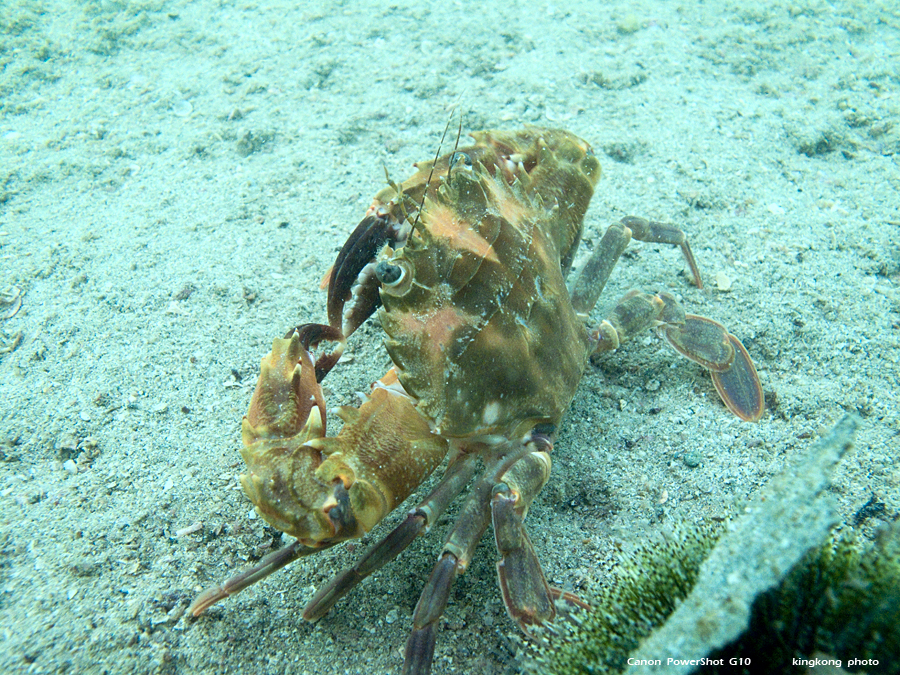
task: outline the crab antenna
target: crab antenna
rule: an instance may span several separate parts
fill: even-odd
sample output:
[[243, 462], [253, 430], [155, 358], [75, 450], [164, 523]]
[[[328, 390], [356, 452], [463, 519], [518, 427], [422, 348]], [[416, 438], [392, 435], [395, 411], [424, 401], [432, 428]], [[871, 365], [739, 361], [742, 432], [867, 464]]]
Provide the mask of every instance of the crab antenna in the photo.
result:
[[[441, 148], [452, 120], [453, 112], [451, 109], [451, 113], [444, 130], [427, 180], [425, 189], [419, 208], [416, 213], [416, 217], [412, 226], [412, 231], [415, 231], [419, 221], [419, 217], [424, 204], [434, 171], [434, 167], [440, 155]], [[460, 115], [459, 128], [455, 149], [458, 145], [461, 133], [462, 121], [462, 115]]]
[[459, 126], [456, 141], [454, 147], [453, 153], [451, 153], [448, 168], [448, 183], [450, 179], [450, 172], [452, 168], [452, 165], [454, 162], [460, 139], [461, 135], [462, 121], [462, 115], [460, 115]]
[[409, 215], [406, 209], [406, 206], [404, 202], [404, 195], [400, 186], [391, 179], [389, 173], [387, 166], [383, 163], [383, 167], [388, 185], [396, 192], [399, 201], [398, 204], [401, 210], [404, 219], [408, 219]]

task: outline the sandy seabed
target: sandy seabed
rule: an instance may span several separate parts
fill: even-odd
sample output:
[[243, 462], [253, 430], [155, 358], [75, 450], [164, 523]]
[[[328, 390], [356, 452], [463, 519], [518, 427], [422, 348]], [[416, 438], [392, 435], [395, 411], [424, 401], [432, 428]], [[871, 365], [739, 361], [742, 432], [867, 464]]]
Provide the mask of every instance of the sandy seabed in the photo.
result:
[[[672, 522], [727, 517], [847, 411], [862, 417], [856, 447], [840, 466], [831, 486], [843, 520], [868, 536], [900, 510], [900, 365], [900, 20], [892, 2], [574, 2], [554, 4], [398, 3], [37, 2], [8, 0], [0, 11], [0, 584], [0, 672], [398, 674], [413, 607], [437, 554], [445, 526], [416, 541], [400, 560], [373, 576], [316, 625], [300, 620], [310, 593], [362, 550], [347, 544], [298, 563], [191, 622], [183, 612], [197, 592], [279, 545], [278, 534], [255, 517], [238, 484], [240, 428], [262, 357], [290, 325], [326, 318], [319, 280], [389, 173], [402, 180], [416, 161], [431, 158], [454, 105], [466, 129], [562, 126], [591, 142], [605, 171], [585, 222], [585, 252], [613, 221], [629, 213], [675, 223], [687, 231], [709, 290], [692, 286], [677, 249], [635, 243], [623, 257], [593, 317], [597, 322], [627, 289], [669, 290], [691, 311], [718, 319], [743, 341], [759, 368], [769, 408], [759, 424], [740, 423], [721, 405], [707, 375], [649, 332], [588, 369], [555, 447], [553, 477], [529, 513], [528, 526], [551, 583], [576, 590], [607, 574], [619, 549], [646, 541]], [[516, 673], [522, 642], [496, 590], [493, 546], [488, 542], [455, 587], [438, 638], [434, 673]], [[347, 357], [325, 382], [329, 405], [353, 404], [389, 364], [375, 321], [354, 334]], [[402, 519], [402, 508], [371, 533], [373, 541]]]

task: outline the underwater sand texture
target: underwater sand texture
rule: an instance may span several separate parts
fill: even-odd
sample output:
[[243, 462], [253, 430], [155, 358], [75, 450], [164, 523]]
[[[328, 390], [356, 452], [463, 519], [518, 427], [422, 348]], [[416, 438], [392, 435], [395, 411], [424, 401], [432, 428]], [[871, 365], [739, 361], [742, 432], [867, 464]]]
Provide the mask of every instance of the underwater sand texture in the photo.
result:
[[[674, 522], [732, 515], [787, 463], [796, 461], [847, 411], [862, 417], [855, 447], [839, 465], [831, 488], [843, 519], [868, 535], [900, 511], [900, 166], [900, 24], [893, 2], [562, 3], [554, 4], [397, 3], [35, 2], [3, 2], [0, 30], [0, 673], [399, 673], [413, 608], [442, 543], [443, 523], [313, 625], [299, 617], [313, 590], [361, 553], [361, 544], [341, 546], [295, 564], [190, 622], [183, 612], [196, 594], [280, 544], [240, 491], [240, 427], [263, 356], [290, 325], [326, 318], [320, 278], [384, 181], [409, 176], [412, 162], [433, 157], [452, 105], [462, 112], [464, 130], [532, 125], [566, 128], [593, 143], [604, 172], [585, 221], [585, 254], [613, 221], [629, 213], [676, 223], [686, 231], [709, 289], [692, 287], [678, 249], [635, 243], [623, 257], [592, 318], [596, 321], [630, 288], [673, 292], [689, 311], [719, 320], [744, 342], [760, 372], [770, 409], [759, 424], [740, 423], [719, 402], [709, 376], [649, 332], [588, 369], [553, 451], [554, 474], [525, 521], [551, 583], [574, 591], [606, 575], [618, 550], [647, 540]], [[471, 566], [457, 582], [439, 632], [434, 673], [516, 674], [524, 642], [503, 608], [495, 577], [496, 553], [488, 536]], [[353, 404], [389, 364], [372, 320], [353, 336], [347, 356], [325, 381], [328, 405]], [[401, 508], [366, 538], [375, 541], [403, 518]]]

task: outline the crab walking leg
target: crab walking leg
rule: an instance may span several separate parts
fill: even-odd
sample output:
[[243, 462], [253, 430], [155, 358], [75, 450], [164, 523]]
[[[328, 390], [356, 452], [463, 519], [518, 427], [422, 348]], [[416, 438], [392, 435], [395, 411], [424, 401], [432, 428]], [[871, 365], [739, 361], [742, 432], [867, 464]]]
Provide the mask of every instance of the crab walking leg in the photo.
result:
[[513, 442], [508, 443], [509, 452], [497, 452], [495, 461], [490, 462], [473, 488], [462, 508], [454, 528], [445, 543], [437, 564], [423, 590], [414, 612], [413, 628], [406, 645], [403, 675], [425, 675], [430, 674], [436, 638], [437, 623], [445, 610], [451, 588], [457, 576], [465, 571], [483, 535], [491, 521], [491, 509], [490, 504], [494, 488], [511, 469], [525, 458], [552, 447], [548, 437], [538, 434], [534, 434], [523, 443]]
[[695, 283], [699, 290], [703, 288], [700, 272], [685, 234], [681, 229], [669, 224], [653, 221], [649, 221], [643, 218], [632, 216], [627, 216], [620, 221], [631, 233], [632, 237], [637, 240], [649, 243], [669, 244], [679, 246], [690, 269]]
[[430, 674], [436, 638], [437, 623], [445, 610], [451, 589], [457, 575], [464, 572], [472, 558], [473, 554], [490, 522], [489, 500], [494, 481], [484, 477], [477, 482], [465, 503], [458, 518], [457, 523], [443, 547], [440, 558], [423, 590], [413, 615], [413, 629], [406, 644], [403, 675], [426, 675]]
[[647, 328], [658, 327], [674, 349], [687, 358], [709, 370], [720, 398], [733, 414], [746, 421], [757, 422], [764, 411], [764, 400], [761, 384], [752, 361], [742, 343], [719, 323], [709, 318], [685, 313], [679, 303], [668, 293], [652, 295], [633, 290], [626, 294], [593, 334], [597, 342], [594, 353], [609, 352]]
[[571, 299], [573, 307], [577, 313], [587, 315], [592, 310], [603, 290], [615, 266], [631, 239], [631, 233], [622, 222], [610, 225], [600, 242], [595, 248], [574, 282], [571, 293]]
[[195, 617], [199, 616], [212, 605], [252, 585], [301, 557], [322, 551], [327, 546], [315, 548], [305, 546], [296, 542], [267, 555], [255, 566], [228, 579], [220, 585], [212, 587], [202, 592], [194, 601], [188, 609], [188, 613]]
[[610, 226], [582, 269], [572, 288], [572, 304], [578, 314], [587, 314], [592, 310], [603, 290], [616, 264], [632, 238], [649, 243], [671, 244], [680, 246], [698, 288], [703, 288], [700, 272], [684, 232], [677, 227], [632, 216], [628, 216]]
[[[710, 374], [719, 396], [732, 413], [745, 421], [756, 422], [761, 418], [765, 408], [764, 396], [759, 378], [754, 365], [746, 349], [736, 336], [729, 334], [728, 338], [735, 351], [735, 360], [729, 369], [719, 372], [710, 369]], [[713, 321], [704, 317], [687, 315], [687, 326], [695, 325], [699, 322]], [[668, 327], [666, 333], [670, 343], [675, 346], [675, 341], [669, 333]]]
[[309, 621], [316, 621], [327, 613], [341, 598], [352, 590], [359, 582], [391, 561], [409, 546], [416, 537], [431, 527], [471, 479], [476, 468], [475, 455], [464, 455], [451, 465], [435, 490], [417, 506], [409, 512], [408, 518], [382, 540], [374, 545], [351, 567], [344, 570], [317, 592], [304, 609], [303, 618]]
[[539, 493], [549, 478], [551, 463], [548, 444], [546, 448], [534, 452], [522, 458], [502, 476], [502, 481], [493, 487], [491, 506], [496, 546], [502, 559], [497, 563], [498, 579], [507, 612], [525, 634], [532, 637], [527, 627], [555, 619], [558, 608], [555, 601], [561, 599], [570, 606], [588, 609], [588, 605], [572, 594], [548, 585], [537, 556], [523, 522], [533, 498]]
[[523, 521], [531, 502], [549, 478], [551, 463], [549, 453], [538, 451], [524, 457], [509, 469], [492, 491], [491, 510], [496, 546], [501, 558], [497, 565], [498, 579], [507, 612], [527, 635], [527, 626], [541, 623], [553, 619], [556, 613], [551, 590], [546, 580], [533, 546], [528, 537]]
[[[648, 329], [662, 325], [679, 325], [685, 322], [685, 314], [681, 306], [673, 296], [664, 292], [656, 295], [652, 295], [636, 290], [631, 290], [622, 297], [607, 317], [600, 324], [593, 334], [597, 342], [593, 352], [598, 353], [615, 350], [622, 344]], [[707, 354], [707, 363], [719, 363], [721, 368], [727, 368], [734, 356], [729, 346], [720, 344], [714, 353]]]

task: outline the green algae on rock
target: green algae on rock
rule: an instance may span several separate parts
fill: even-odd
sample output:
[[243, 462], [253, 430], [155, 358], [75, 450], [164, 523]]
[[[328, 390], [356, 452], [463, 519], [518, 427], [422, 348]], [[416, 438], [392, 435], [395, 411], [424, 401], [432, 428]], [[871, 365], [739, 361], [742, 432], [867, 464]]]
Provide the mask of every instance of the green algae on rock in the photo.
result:
[[[794, 657], [828, 654], [849, 667], [880, 673], [900, 673], [900, 537], [900, 526], [894, 524], [883, 531], [874, 545], [862, 542], [854, 536], [833, 533], [834, 511], [827, 489], [833, 468], [851, 445], [858, 420], [847, 416], [797, 464], [776, 477], [740, 518], [726, 527], [726, 532], [708, 525], [676, 527], [675, 534], [626, 558], [610, 580], [591, 600], [594, 610], [563, 627], [540, 648], [535, 664], [540, 673], [597, 675], [625, 671], [630, 664], [635, 672], [755, 672], [760, 667], [776, 672], [791, 672]], [[858, 659], [864, 663], [853, 666], [849, 659]]]
[[696, 526], [677, 526], [658, 541], [640, 547], [626, 555], [607, 582], [593, 590], [589, 597], [593, 609], [589, 612], [573, 614], [568, 621], [554, 625], [555, 634], [540, 648], [530, 667], [535, 672], [562, 675], [595, 675], [624, 672], [629, 656], [643, 639], [664, 622], [681, 602], [689, 595], [697, 580], [701, 565], [714, 546], [722, 530], [720, 524], [704, 523]]

